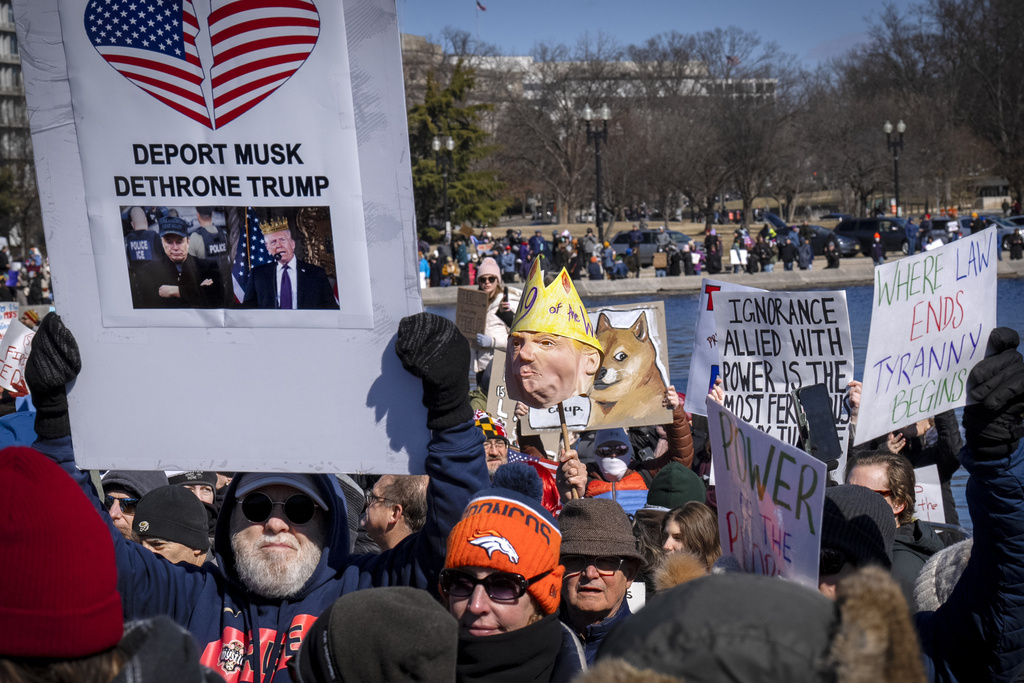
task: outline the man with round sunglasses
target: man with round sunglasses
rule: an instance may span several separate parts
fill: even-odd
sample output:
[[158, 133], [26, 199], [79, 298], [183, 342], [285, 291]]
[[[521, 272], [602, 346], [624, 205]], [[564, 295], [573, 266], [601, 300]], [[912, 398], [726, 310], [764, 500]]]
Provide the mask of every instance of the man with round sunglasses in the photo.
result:
[[457, 682], [568, 681], [585, 668], [583, 653], [578, 641], [557, 619], [562, 573], [559, 558], [561, 536], [556, 521], [541, 503], [542, 484], [532, 468], [518, 463], [499, 467], [494, 486], [473, 497], [448, 539], [445, 568], [440, 575], [440, 591], [445, 605], [458, 621], [459, 635]]
[[[392, 550], [376, 555], [351, 556], [345, 497], [338, 478], [328, 474], [250, 473], [237, 475], [228, 487], [218, 523], [214, 549], [217, 563], [190, 568], [169, 563], [138, 545], [129, 543], [110, 525], [118, 569], [118, 587], [127, 619], [165, 614], [190, 631], [199, 645], [201, 662], [221, 675], [226, 682], [290, 683], [289, 660], [295, 656], [315, 619], [341, 595], [364, 588], [404, 585], [436, 592], [445, 557], [445, 540], [473, 493], [489, 485], [480, 433], [468, 400], [470, 346], [452, 322], [425, 312], [400, 321], [394, 349], [405, 369], [422, 381], [430, 439], [423, 469], [430, 477], [426, 521], [421, 532]], [[65, 389], [82, 368], [76, 341], [55, 313], [41, 323], [25, 375], [36, 403], [36, 447], [75, 479], [100, 511], [100, 504], [87, 476], [75, 467]]]

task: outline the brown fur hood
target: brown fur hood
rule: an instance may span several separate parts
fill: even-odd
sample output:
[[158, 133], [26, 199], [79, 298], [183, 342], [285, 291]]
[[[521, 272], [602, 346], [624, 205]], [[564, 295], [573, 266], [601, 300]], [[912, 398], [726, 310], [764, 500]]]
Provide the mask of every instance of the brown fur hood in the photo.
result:
[[860, 570], [840, 583], [834, 603], [810, 588], [780, 579], [734, 573], [692, 578], [694, 563], [673, 557], [657, 573], [657, 581], [682, 579], [682, 583], [657, 594], [644, 609], [607, 637], [599, 654], [597, 664], [581, 681], [594, 683], [751, 681], [756, 682], [915, 683], [925, 680], [918, 643], [906, 603], [898, 586], [883, 569], [871, 568]]

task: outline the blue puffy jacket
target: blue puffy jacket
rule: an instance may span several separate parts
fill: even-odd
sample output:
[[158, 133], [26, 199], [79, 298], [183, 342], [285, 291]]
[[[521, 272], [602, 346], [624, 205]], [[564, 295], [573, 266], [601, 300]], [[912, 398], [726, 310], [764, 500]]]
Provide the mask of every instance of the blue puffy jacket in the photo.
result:
[[966, 497], [974, 530], [974, 543], [969, 562], [949, 598], [936, 612], [919, 612], [915, 618], [929, 681], [966, 683], [974, 681], [1015, 681], [1024, 663], [1024, 447], [1019, 446], [1010, 457], [993, 460], [975, 460], [967, 446], [960, 453], [961, 463], [971, 475], [967, 485]]
[[[382, 586], [405, 585], [436, 591], [438, 572], [443, 568], [448, 533], [459, 519], [472, 494], [489, 485], [481, 430], [471, 421], [451, 429], [433, 432], [424, 466], [430, 478], [428, 489], [428, 513], [424, 528], [389, 551], [377, 555], [349, 556], [349, 536], [344, 496], [335, 476], [313, 475], [331, 507], [329, 525], [320, 563], [298, 597], [278, 601], [254, 595], [239, 581], [230, 544], [230, 522], [235, 505], [234, 484], [228, 489], [218, 523], [215, 549], [219, 566], [192, 567], [172, 564], [139, 545], [126, 542], [110, 522], [109, 516], [101, 513], [110, 527], [117, 559], [118, 579], [126, 621], [165, 614], [190, 631], [198, 642], [202, 664], [218, 672], [229, 683], [248, 681], [287, 683], [292, 680], [286, 662], [297, 653], [302, 640], [317, 617], [341, 595], [359, 589]], [[35, 442], [35, 447], [61, 465], [79, 483], [100, 512], [100, 501], [86, 474], [75, 467], [71, 438]]]

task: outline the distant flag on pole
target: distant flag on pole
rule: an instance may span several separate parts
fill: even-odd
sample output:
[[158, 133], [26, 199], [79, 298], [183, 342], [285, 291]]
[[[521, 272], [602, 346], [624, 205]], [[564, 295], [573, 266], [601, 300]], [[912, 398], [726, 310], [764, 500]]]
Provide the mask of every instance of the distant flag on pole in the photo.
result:
[[481, 11], [486, 11], [487, 7], [484, 5], [478, 0], [476, 0], [476, 4], [477, 8]]
[[726, 55], [727, 64], [730, 66], [738, 66], [740, 63], [740, 57], [732, 55]]

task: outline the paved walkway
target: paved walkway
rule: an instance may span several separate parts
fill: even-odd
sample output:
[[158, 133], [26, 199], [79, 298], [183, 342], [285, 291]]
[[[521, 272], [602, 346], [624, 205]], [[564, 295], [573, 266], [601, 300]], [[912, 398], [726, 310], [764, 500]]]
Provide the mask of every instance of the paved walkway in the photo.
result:
[[[659, 293], [674, 294], [699, 291], [704, 277], [739, 283], [768, 290], [839, 289], [851, 286], [872, 285], [874, 269], [872, 261], [865, 257], [842, 258], [840, 269], [824, 270], [825, 260], [816, 256], [813, 271], [784, 271], [779, 263], [773, 273], [744, 274], [721, 273], [716, 275], [688, 276], [656, 278], [653, 268], [645, 268], [638, 279], [592, 281], [586, 280], [576, 281], [575, 285], [581, 297], [640, 296]], [[456, 303], [457, 287], [429, 288], [422, 290], [424, 305], [450, 305]], [[998, 262], [998, 278], [1024, 278], [1024, 260], [1010, 261], [1005, 253], [1003, 260]], [[521, 288], [523, 283], [517, 283], [513, 286]]]

